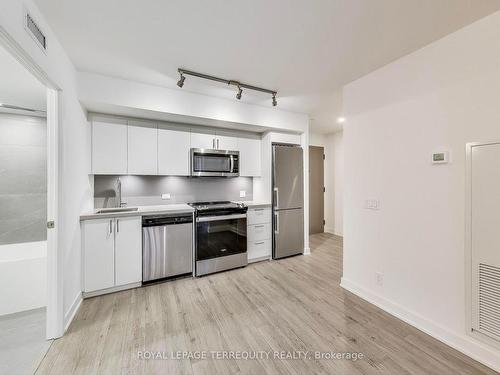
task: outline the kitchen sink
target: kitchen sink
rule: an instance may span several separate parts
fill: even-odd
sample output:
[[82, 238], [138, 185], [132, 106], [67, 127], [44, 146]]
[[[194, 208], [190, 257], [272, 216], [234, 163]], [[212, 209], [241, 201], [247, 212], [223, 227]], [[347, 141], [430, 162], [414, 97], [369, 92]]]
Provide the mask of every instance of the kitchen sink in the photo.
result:
[[136, 207], [134, 208], [109, 208], [101, 209], [97, 211], [98, 214], [113, 213], [118, 213], [131, 212], [138, 211], [138, 208]]

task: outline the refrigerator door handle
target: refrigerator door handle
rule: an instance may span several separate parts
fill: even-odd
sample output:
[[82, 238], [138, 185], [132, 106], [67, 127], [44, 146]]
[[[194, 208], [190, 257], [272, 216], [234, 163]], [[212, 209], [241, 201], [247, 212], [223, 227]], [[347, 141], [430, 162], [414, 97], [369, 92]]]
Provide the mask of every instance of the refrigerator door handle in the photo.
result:
[[274, 233], [277, 234], [279, 234], [279, 218], [278, 214], [280, 213], [276, 212], [274, 213], [275, 217], [275, 229]]
[[274, 208], [277, 209], [278, 209], [279, 205], [279, 191], [278, 187], [274, 187], [275, 200], [275, 204]]

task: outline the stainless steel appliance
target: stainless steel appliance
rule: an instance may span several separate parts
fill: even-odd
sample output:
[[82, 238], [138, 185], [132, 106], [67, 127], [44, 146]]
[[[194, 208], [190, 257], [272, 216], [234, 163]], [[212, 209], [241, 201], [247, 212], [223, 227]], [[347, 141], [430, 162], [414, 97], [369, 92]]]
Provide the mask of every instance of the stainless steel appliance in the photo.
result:
[[239, 151], [218, 150], [212, 149], [201, 149], [191, 148], [191, 176], [210, 176], [235, 177], [239, 176]]
[[163, 215], [147, 216], [143, 217], [142, 225], [143, 229], [143, 282], [146, 282], [190, 273], [192, 275], [193, 263], [193, 214]]
[[272, 177], [273, 205], [273, 259], [277, 259], [302, 253], [304, 249], [304, 222], [303, 199], [304, 194], [303, 189], [303, 151], [301, 147], [297, 146], [279, 145], [273, 143], [272, 161], [273, 173]]
[[199, 276], [235, 268], [246, 266], [248, 262], [247, 255], [247, 207], [241, 203], [223, 202], [200, 202], [191, 204], [195, 209], [196, 223], [195, 246], [195, 256], [196, 262], [195, 270], [196, 276]]

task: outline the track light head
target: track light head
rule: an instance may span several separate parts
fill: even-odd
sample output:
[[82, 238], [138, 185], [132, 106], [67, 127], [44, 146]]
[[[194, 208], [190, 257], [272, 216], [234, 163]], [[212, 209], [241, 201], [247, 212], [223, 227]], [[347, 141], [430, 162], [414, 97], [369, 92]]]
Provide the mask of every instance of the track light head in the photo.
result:
[[277, 106], [276, 94], [274, 93], [272, 96], [272, 104], [273, 106]]
[[181, 88], [183, 87], [184, 83], [186, 77], [181, 73], [180, 74], [180, 78], [178, 82], [177, 81], [177, 86]]
[[239, 101], [241, 99], [242, 95], [242, 90], [240, 86], [238, 84], [238, 91], [236, 95], [236, 97]]

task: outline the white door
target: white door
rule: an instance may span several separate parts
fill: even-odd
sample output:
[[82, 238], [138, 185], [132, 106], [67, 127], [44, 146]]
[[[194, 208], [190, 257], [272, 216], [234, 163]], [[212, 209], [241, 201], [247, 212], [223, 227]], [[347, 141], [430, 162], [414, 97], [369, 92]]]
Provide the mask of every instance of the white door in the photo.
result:
[[472, 305], [473, 328], [493, 338], [500, 339], [500, 283], [500, 253], [499, 249], [500, 237], [500, 144], [492, 144], [488, 145], [473, 146], [471, 153], [471, 232], [472, 255]]
[[158, 137], [156, 124], [146, 123], [142, 123], [134, 121], [129, 121], [128, 126], [128, 174], [137, 175], [156, 175], [158, 172], [157, 162], [158, 156], [157, 149]]
[[127, 127], [125, 123], [115, 122], [111, 122], [93, 121], [92, 126], [92, 170], [93, 174], [127, 174]]
[[189, 165], [190, 161], [190, 133], [188, 132], [163, 129], [160, 126], [158, 130], [158, 174], [163, 175], [167, 175], [186, 176], [190, 175]]
[[240, 176], [261, 176], [261, 142], [259, 139], [239, 138], [238, 143], [240, 154]]
[[223, 150], [238, 151], [238, 138], [230, 136], [218, 135], [217, 134], [216, 141], [216, 148], [220, 150]]
[[89, 292], [109, 288], [114, 286], [114, 226], [113, 219], [100, 219], [96, 220], [88, 220], [83, 222], [84, 248], [84, 291]]
[[215, 134], [214, 132], [210, 133], [203, 133], [191, 132], [191, 148], [206, 149], [216, 149]]
[[142, 281], [142, 224], [141, 217], [124, 217], [115, 219], [115, 285], [118, 286]]

